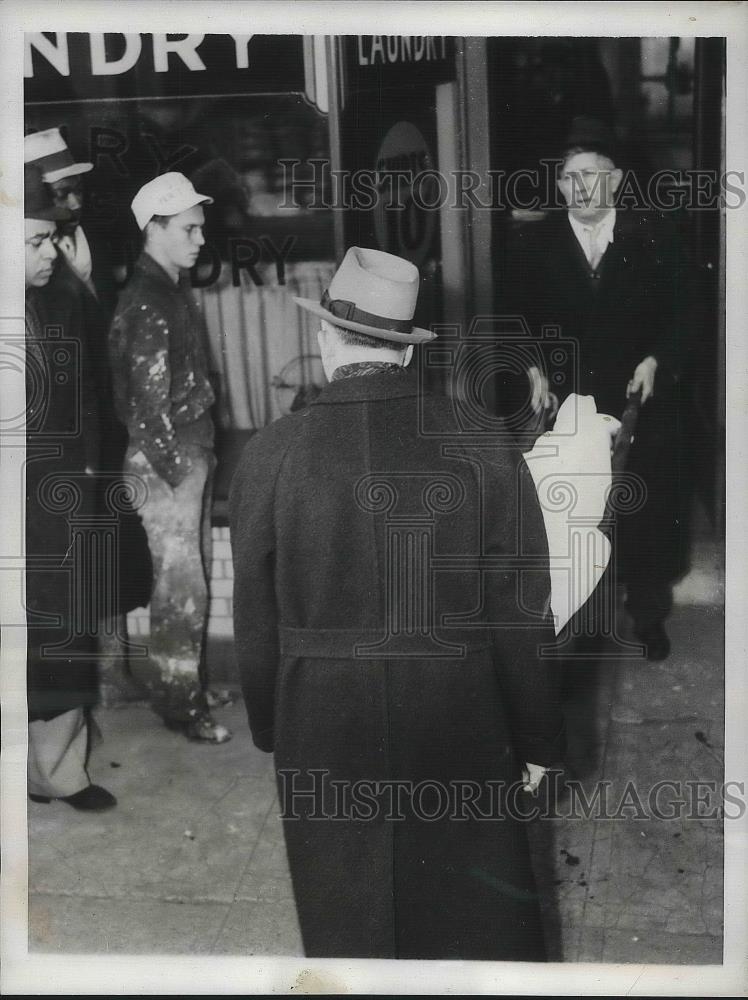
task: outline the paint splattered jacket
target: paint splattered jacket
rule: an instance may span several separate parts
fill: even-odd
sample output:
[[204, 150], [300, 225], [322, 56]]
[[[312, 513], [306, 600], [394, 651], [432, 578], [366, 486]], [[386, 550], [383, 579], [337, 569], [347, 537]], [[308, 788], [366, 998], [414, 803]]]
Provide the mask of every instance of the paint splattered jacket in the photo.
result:
[[120, 418], [127, 426], [131, 446], [141, 449], [158, 474], [173, 487], [182, 481], [191, 469], [190, 452], [196, 447], [213, 447], [213, 426], [208, 412], [215, 399], [209, 379], [203, 320], [184, 278], [176, 285], [163, 268], [148, 254], [143, 252], [136, 263], [132, 277], [120, 296], [111, 327], [109, 339], [116, 409]]

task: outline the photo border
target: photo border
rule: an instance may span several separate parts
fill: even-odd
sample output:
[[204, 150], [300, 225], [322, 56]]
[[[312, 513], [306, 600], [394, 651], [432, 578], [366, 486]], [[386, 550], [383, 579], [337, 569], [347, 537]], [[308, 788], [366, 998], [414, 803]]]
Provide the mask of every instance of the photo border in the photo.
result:
[[[723, 966], [606, 965], [594, 963], [419, 962], [399, 960], [328, 960], [280, 957], [219, 957], [145, 956], [28, 954], [26, 779], [25, 629], [3, 630], [0, 677], [3, 753], [0, 761], [2, 845], [2, 991], [6, 994], [237, 994], [307, 992], [597, 995], [745, 995], [748, 940], [748, 815], [725, 824], [725, 922]], [[726, 168], [748, 170], [748, 74], [746, 70], [748, 18], [742, 4], [569, 2], [563, 3], [364, 2], [347, 6], [298, 0], [292, 3], [294, 34], [369, 34], [386, 24], [390, 34], [440, 33], [461, 35], [595, 35], [603, 25], [607, 36], [722, 35], [727, 37]], [[159, 3], [81, 0], [29, 2], [6, 0], [0, 7], [0, 123], [4, 140], [0, 160], [0, 220], [3, 236], [0, 264], [0, 323], [23, 337], [22, 255], [8, 249], [22, 245], [23, 30], [87, 31], [94, 22], [102, 30], [172, 31], [176, 28], [220, 33], [241, 28], [264, 33], [288, 33], [288, 4], [232, 0], [209, 6], [184, 0], [163, 0]], [[745, 781], [748, 752], [748, 685], [744, 670], [748, 636], [745, 499], [748, 494], [748, 458], [744, 423], [748, 402], [748, 351], [746, 295], [748, 268], [748, 208], [726, 212], [727, 361], [726, 400], [727, 509], [726, 514], [726, 720], [725, 781]], [[7, 514], [25, 451], [21, 442], [7, 448], [4, 441], [0, 454], [3, 512], [0, 522], [0, 554], [17, 553], [20, 520]], [[17, 405], [24, 384], [15, 374], [0, 370], [2, 407]], [[0, 589], [0, 620], [20, 603], [21, 573], [15, 572], [12, 583]]]

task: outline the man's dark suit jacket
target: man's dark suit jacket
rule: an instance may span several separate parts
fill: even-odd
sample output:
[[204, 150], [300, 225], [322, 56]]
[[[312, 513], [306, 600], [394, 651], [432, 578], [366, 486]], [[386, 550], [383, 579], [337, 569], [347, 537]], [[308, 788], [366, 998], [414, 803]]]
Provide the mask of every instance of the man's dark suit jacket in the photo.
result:
[[[497, 297], [501, 314], [522, 317], [545, 364], [550, 388], [562, 402], [570, 392], [595, 395], [598, 411], [620, 418], [626, 404], [626, 388], [638, 363], [651, 354], [658, 362], [654, 396], [641, 410], [627, 468], [644, 478], [649, 496], [643, 509], [620, 520], [619, 568], [625, 577], [638, 572], [672, 580], [686, 568], [687, 542], [683, 530], [688, 475], [684, 462], [683, 420], [687, 403], [682, 375], [687, 368], [693, 343], [696, 285], [687, 242], [667, 219], [638, 212], [618, 210], [613, 240], [593, 273], [564, 211], [555, 212], [542, 222], [530, 224], [511, 234], [497, 265]], [[505, 377], [497, 389], [500, 410], [509, 422], [527, 403], [529, 393], [525, 379]], [[543, 336], [543, 327], [559, 328], [561, 345]], [[575, 356], [576, 368], [555, 361], [557, 346], [565, 357]]]
[[683, 370], [689, 353], [693, 287], [692, 272], [686, 244], [667, 221], [641, 213], [618, 210], [613, 240], [593, 273], [564, 211], [551, 214], [546, 220], [528, 225], [510, 235], [497, 269], [497, 294], [502, 313], [523, 316], [535, 337], [540, 337], [543, 326], [560, 327], [561, 338], [575, 342], [578, 362], [577, 380], [553, 381], [556, 366], [549, 360], [550, 387], [562, 401], [571, 392], [595, 395], [599, 410], [620, 417], [626, 402], [626, 386], [637, 364], [650, 354], [658, 359], [657, 390], [666, 394]]

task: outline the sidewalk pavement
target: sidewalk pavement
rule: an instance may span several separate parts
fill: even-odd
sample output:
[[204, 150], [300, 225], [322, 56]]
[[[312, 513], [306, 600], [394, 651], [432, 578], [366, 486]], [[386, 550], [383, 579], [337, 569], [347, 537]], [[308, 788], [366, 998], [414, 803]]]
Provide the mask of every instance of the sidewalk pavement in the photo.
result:
[[[94, 752], [91, 776], [118, 796], [118, 808], [100, 815], [79, 814], [62, 803], [29, 804], [29, 935], [31, 951], [61, 953], [236, 955], [303, 955], [279, 819], [271, 757], [252, 747], [242, 703], [216, 712], [236, 733], [232, 742], [217, 746], [190, 743], [166, 730], [145, 705], [132, 704], [99, 712], [105, 742]], [[551, 819], [528, 824], [546, 915], [550, 957], [556, 961], [704, 964], [721, 962], [722, 832], [720, 820], [699, 818], [636, 819], [636, 803], [618, 819]], [[613, 812], [631, 778], [646, 806], [648, 789], [658, 780], [722, 782], [723, 732], [723, 618], [719, 607], [679, 606], [671, 619], [672, 655], [662, 664], [627, 659], [577, 673], [577, 683], [567, 707], [571, 740], [569, 762], [590, 796], [596, 779], [611, 779]]]

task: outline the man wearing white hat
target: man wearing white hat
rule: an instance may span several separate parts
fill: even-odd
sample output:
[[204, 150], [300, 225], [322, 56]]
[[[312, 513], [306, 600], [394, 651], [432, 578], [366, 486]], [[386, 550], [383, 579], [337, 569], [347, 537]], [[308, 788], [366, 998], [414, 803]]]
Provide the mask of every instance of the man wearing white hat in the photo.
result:
[[41, 171], [44, 182], [48, 185], [54, 204], [68, 211], [68, 224], [62, 227], [59, 249], [80, 281], [84, 283], [90, 294], [97, 298], [99, 294], [92, 278], [93, 266], [91, 251], [87, 237], [80, 223], [84, 200], [81, 176], [94, 168], [91, 162], [76, 162], [58, 127], [28, 134], [24, 140], [24, 162], [36, 164]]
[[[80, 177], [94, 168], [90, 162], [76, 162], [58, 127], [27, 134], [24, 139], [24, 162], [38, 169], [53, 204], [65, 214], [65, 220], [59, 227], [57, 260], [47, 290], [48, 300], [64, 303], [74, 298], [77, 304], [76, 314], [78, 330], [66, 332], [82, 339], [91, 362], [89, 375], [94, 375], [91, 399], [97, 412], [86, 413], [86, 422], [99, 426], [101, 436], [89, 457], [91, 467], [98, 472], [102, 456], [111, 450], [111, 439], [124, 436], [122, 427], [117, 427], [111, 404], [111, 379], [108, 360], [107, 337], [113, 303], [105, 291], [100, 292], [94, 280], [91, 249], [81, 223], [84, 196]], [[97, 271], [97, 282], [104, 289], [108, 286]]]
[[147, 664], [131, 663], [151, 692], [153, 708], [170, 728], [179, 729], [192, 739], [223, 743], [232, 734], [214, 721], [208, 706], [203, 665], [203, 649], [207, 619], [212, 479], [215, 466], [214, 430], [210, 412], [214, 396], [208, 376], [204, 325], [185, 273], [194, 265], [203, 244], [204, 205], [213, 200], [198, 193], [184, 175], [170, 171], [143, 185], [132, 201], [132, 211], [144, 237], [144, 248], [119, 299], [109, 335], [117, 413], [128, 428], [129, 442], [125, 463], [126, 471], [140, 475], [148, 487], [148, 498], [139, 512], [147, 533], [153, 562], [150, 648]]
[[304, 946], [308, 956], [536, 960], [544, 958], [541, 922], [519, 803], [561, 755], [562, 725], [553, 666], [539, 659], [539, 646], [553, 641], [547, 544], [534, 487], [518, 449], [462, 436], [449, 400], [424, 393], [408, 367], [415, 345], [433, 339], [434, 334], [413, 324], [420, 274], [410, 262], [380, 251], [350, 247], [320, 302], [296, 298], [297, 305], [320, 319], [319, 344], [328, 384], [310, 405], [258, 432], [245, 448], [230, 493], [236, 655], [253, 738], [259, 749], [274, 753], [287, 850]]

